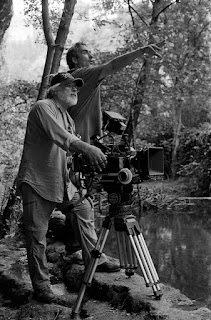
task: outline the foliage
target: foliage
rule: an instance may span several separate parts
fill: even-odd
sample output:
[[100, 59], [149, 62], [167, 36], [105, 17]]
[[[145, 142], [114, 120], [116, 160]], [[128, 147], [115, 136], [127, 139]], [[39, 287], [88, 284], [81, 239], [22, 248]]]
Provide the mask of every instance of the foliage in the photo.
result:
[[11, 188], [9, 188], [9, 197], [7, 197], [7, 206], [6, 206], [3, 211], [3, 205], [2, 207], [0, 213], [1, 211], [0, 218], [0, 239], [7, 236], [12, 237], [17, 236], [21, 230], [23, 226], [23, 219], [22, 204], [21, 199], [20, 197], [16, 195], [16, 187], [14, 186]]
[[209, 50], [210, 28], [210, 20], [208, 17], [210, 10], [210, 6], [209, 1], [196, 1], [182, 1], [177, 10], [172, 5], [169, 17], [165, 17], [165, 31], [164, 35], [167, 40], [168, 49], [166, 51], [164, 61], [164, 66], [166, 90], [166, 94], [170, 94], [182, 103], [183, 111], [183, 116], [182, 118], [183, 124], [190, 127], [198, 124], [200, 120], [199, 109], [202, 114], [204, 110], [208, 110], [210, 103], [209, 99], [210, 95], [210, 67]]
[[[172, 130], [173, 122], [173, 106], [176, 98], [182, 106], [182, 121], [183, 125], [188, 127], [197, 126], [202, 122], [207, 121], [208, 117], [210, 102], [210, 69], [208, 40], [209, 32], [209, 25], [206, 17], [208, 13], [208, 3], [204, 2], [201, 6], [201, 10], [197, 10], [201, 3], [198, 1], [191, 2], [183, 1], [180, 5], [171, 7], [167, 13], [161, 17], [159, 27], [159, 39], [166, 38], [166, 44], [163, 56], [162, 61], [156, 59], [152, 62], [147, 74], [148, 80], [148, 84], [144, 96], [144, 102], [140, 111], [138, 129], [142, 133], [151, 132], [151, 136], [159, 135]], [[103, 105], [105, 109], [110, 108], [123, 110], [123, 114], [128, 115], [136, 90], [136, 82], [144, 62], [136, 61], [133, 65], [126, 68], [119, 73], [112, 76], [112, 78], [104, 81], [103, 96]], [[146, 41], [147, 27], [144, 27], [141, 20], [137, 17], [136, 22], [142, 31], [137, 39], [131, 24], [124, 36], [124, 47], [116, 51], [115, 55], [126, 52]], [[150, 7], [145, 5], [139, 8], [139, 12], [142, 12], [146, 22], [150, 17]], [[101, 53], [102, 62], [115, 56], [108, 53]], [[122, 30], [127, 27], [122, 22]]]
[[[45, 42], [43, 31], [42, 10], [42, 5], [40, 0], [24, 0], [24, 8], [25, 22], [27, 26], [31, 25], [38, 31], [38, 35], [37, 42]], [[64, 6], [65, 0], [48, 0], [49, 8], [49, 16], [51, 24], [51, 30], [55, 38], [60, 23], [63, 10]], [[89, 20], [88, 13], [89, 4], [86, 4], [84, 0], [81, 5], [80, 0], [75, 9], [73, 19], [78, 22], [76, 25], [82, 21], [85, 22]], [[69, 34], [72, 35], [74, 30], [72, 31], [70, 27]], [[73, 0], [69, 0], [70, 3]], [[87, 29], [86, 32], [87, 34]]]
[[178, 156], [181, 167], [178, 173], [181, 176], [189, 177], [192, 186], [191, 189], [193, 195], [199, 195], [210, 196], [211, 172], [211, 125], [207, 123], [198, 129], [192, 129], [184, 131], [181, 137], [181, 142]]
[[[40, 32], [38, 41], [44, 41], [43, 37], [42, 24], [42, 4], [40, 0], [24, 0], [24, 9], [25, 19], [26, 25], [32, 25]], [[62, 3], [55, 0], [49, 0], [49, 9], [50, 19], [52, 23], [52, 30], [55, 35], [58, 28], [59, 20], [60, 22], [63, 6], [63, 2], [65, 1], [62, 1]]]
[[35, 100], [37, 93], [37, 85], [34, 83], [30, 83], [23, 81], [16, 81], [16, 82], [1, 87], [0, 92], [0, 165], [0, 190], [1, 210], [4, 203], [4, 197], [8, 197], [8, 190], [13, 182], [16, 175], [20, 159], [23, 144], [24, 134], [25, 136], [26, 119], [31, 105]]
[[173, 195], [165, 191], [164, 190], [164, 183], [163, 186], [160, 183], [160, 188], [156, 186], [158, 182], [155, 182], [155, 184], [152, 183], [145, 186], [144, 183], [141, 191], [140, 195], [142, 206], [143, 213], [144, 212], [152, 211], [157, 212], [161, 212], [161, 210], [165, 210], [171, 208], [172, 205], [177, 199], [176, 195]]

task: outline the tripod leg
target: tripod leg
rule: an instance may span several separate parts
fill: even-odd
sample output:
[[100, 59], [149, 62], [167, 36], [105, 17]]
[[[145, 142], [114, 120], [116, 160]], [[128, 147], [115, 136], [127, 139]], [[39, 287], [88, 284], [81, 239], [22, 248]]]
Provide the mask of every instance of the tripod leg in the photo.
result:
[[[148, 257], [144, 252], [145, 248], [142, 248], [136, 235], [131, 235], [130, 233], [129, 237], [134, 250], [138, 261], [142, 271], [146, 284], [146, 286], [152, 286], [153, 291], [156, 298], [156, 299], [160, 299], [162, 295], [160, 289], [160, 288], [157, 282], [159, 280], [155, 268], [153, 269], [152, 270], [151, 265], [148, 259]], [[151, 256], [150, 258], [150, 259], [152, 263]]]
[[148, 249], [142, 233], [141, 232], [138, 236], [139, 242], [146, 256], [146, 258], [153, 273], [153, 274], [155, 281], [159, 282], [159, 278], [153, 262]]
[[150, 285], [150, 281], [148, 276], [145, 270], [143, 263], [142, 264], [143, 259], [141, 259], [142, 257], [141, 258], [137, 248], [132, 235], [129, 235], [129, 238], [130, 240], [134, 251], [137, 259], [142, 271], [147, 287], [148, 286]]
[[158, 300], [161, 295], [160, 294], [160, 287], [158, 283], [159, 279], [153, 263], [147, 247], [144, 241], [144, 246], [141, 246], [141, 244], [139, 241], [138, 237], [134, 237], [136, 243], [137, 249], [138, 247], [139, 252], [143, 251], [144, 258], [146, 262], [146, 269], [149, 275], [150, 275], [150, 279], [153, 291], [157, 299], [158, 297]]
[[132, 276], [134, 273], [134, 269], [137, 268], [137, 261], [135, 256], [130, 242], [125, 231], [122, 231], [116, 230], [117, 242], [119, 255], [120, 265], [121, 268], [125, 269], [125, 272], [127, 276]]
[[137, 267], [137, 260], [133, 250], [132, 249], [131, 243], [130, 240], [129, 240], [126, 232], [124, 232], [125, 244], [126, 251], [126, 255], [128, 260], [128, 266], [125, 271], [125, 274], [128, 276], [130, 276], [134, 274], [134, 269], [138, 268]]
[[103, 226], [101, 231], [96, 245], [95, 248], [91, 253], [91, 258], [89, 264], [85, 273], [79, 293], [73, 308], [72, 311], [72, 319], [74, 319], [77, 315], [79, 311], [85, 292], [87, 286], [90, 286], [97, 266], [103, 250], [105, 244], [111, 227], [111, 223], [110, 219], [106, 217], [104, 223], [103, 221]]
[[130, 215], [132, 216], [127, 216], [125, 220], [124, 221], [127, 232], [128, 235], [133, 248], [142, 271], [146, 284], [146, 286], [152, 286], [153, 291], [156, 298], [160, 299], [161, 295], [162, 295], [158, 284], [159, 280], [156, 270], [153, 263], [147, 247], [144, 239], [142, 234], [141, 233], [139, 225], [134, 216]]
[[118, 250], [120, 263], [120, 268], [123, 268], [124, 270], [125, 266], [125, 260], [124, 253], [122, 248], [124, 247], [122, 246], [123, 240], [123, 236], [122, 238], [123, 232], [120, 232], [116, 231], [117, 243]]

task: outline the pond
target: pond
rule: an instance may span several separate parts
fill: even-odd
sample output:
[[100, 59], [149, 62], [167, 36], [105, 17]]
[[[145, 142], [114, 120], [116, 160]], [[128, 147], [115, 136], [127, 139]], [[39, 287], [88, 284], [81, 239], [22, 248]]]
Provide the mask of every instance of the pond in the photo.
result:
[[[184, 294], [188, 297], [206, 306], [211, 309], [211, 208], [195, 205], [188, 207], [192, 209], [170, 211], [161, 213], [145, 213], [140, 217], [136, 218], [139, 223], [153, 261], [161, 282], [169, 285], [180, 290]], [[118, 253], [115, 233], [111, 228], [105, 247], [105, 252], [111, 256], [118, 258]], [[139, 267], [136, 271], [141, 274]]]

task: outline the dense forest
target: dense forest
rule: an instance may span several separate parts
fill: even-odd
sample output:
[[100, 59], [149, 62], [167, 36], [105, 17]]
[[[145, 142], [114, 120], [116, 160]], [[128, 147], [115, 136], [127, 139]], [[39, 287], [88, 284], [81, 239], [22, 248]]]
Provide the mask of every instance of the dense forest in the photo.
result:
[[[209, 195], [211, 178], [210, 154], [211, 150], [210, 142], [211, 132], [210, 118], [211, 114], [211, 66], [210, 59], [211, 9], [209, 0], [189, 0], [174, 1], [166, 0], [142, 1], [120, 0], [93, 0], [88, 10], [78, 9], [76, 1], [66, 0], [61, 2], [57, 0], [41, 1], [24, 0], [26, 23], [31, 24], [39, 31], [39, 41], [45, 42], [48, 49], [43, 76], [39, 83], [20, 80], [8, 83], [1, 81], [0, 98], [0, 186], [1, 216], [8, 202], [18, 169], [23, 143], [27, 116], [33, 102], [45, 96], [48, 78], [49, 74], [59, 71], [61, 61], [64, 57], [67, 49], [71, 44], [72, 25], [70, 20], [75, 16], [79, 25], [84, 21], [92, 20], [92, 30], [83, 33], [79, 40], [83, 41], [90, 47], [96, 63], [103, 63], [116, 56], [130, 51], [140, 46], [165, 40], [165, 45], [162, 50], [162, 58], [148, 58], [138, 59], [131, 65], [103, 81], [102, 86], [102, 105], [103, 109], [117, 112], [133, 122], [132, 133], [137, 150], [145, 149], [151, 146], [160, 146], [164, 148], [165, 170], [165, 178], [170, 179], [177, 179], [183, 175], [192, 179], [192, 194], [203, 195]], [[0, 18], [1, 30], [6, 30], [9, 26], [10, 19], [12, 14], [12, 1], [1, 1], [1, 16], [7, 16], [7, 20]], [[102, 42], [107, 42], [111, 49], [101, 50]], [[4, 58], [2, 53], [0, 65], [3, 69]], [[1, 47], [5, 43], [1, 35]]]

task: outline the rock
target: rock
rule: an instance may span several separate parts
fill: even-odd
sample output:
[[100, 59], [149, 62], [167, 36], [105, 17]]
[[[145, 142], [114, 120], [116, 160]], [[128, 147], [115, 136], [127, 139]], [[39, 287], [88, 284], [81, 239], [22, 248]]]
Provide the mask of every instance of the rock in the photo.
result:
[[26, 304], [20, 307], [18, 314], [18, 319], [29, 320], [33, 320], [31, 319], [38, 320], [54, 320], [52, 319], [58, 320], [62, 320], [60, 319], [66, 320], [70, 320], [72, 311], [70, 308], [68, 308], [61, 306], [51, 304], [51, 305], [34, 302], [31, 303], [27, 304]]

